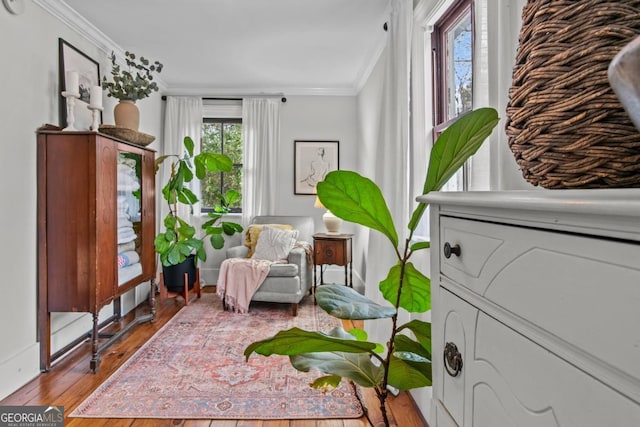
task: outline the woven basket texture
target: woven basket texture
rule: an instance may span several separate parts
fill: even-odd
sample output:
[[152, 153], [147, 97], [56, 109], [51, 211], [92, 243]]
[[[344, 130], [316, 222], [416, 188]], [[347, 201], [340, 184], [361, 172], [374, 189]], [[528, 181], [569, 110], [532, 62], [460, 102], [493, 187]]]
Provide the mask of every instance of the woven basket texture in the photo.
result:
[[532, 184], [548, 188], [593, 188], [640, 187], [640, 132], [636, 129], [611, 88], [607, 75], [608, 66], [615, 55], [640, 33], [640, 0], [611, 1], [595, 0], [529, 0], [523, 10], [523, 21], [507, 109], [506, 131], [510, 148], [526, 180]]

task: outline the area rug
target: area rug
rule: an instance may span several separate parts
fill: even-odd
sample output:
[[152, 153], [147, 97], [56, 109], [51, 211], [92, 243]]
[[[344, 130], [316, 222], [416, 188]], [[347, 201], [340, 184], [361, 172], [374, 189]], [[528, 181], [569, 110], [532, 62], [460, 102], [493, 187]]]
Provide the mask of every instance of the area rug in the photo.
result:
[[328, 331], [339, 322], [313, 304], [312, 298], [307, 298], [299, 307], [298, 316], [292, 317], [290, 305], [252, 303], [248, 314], [240, 314], [224, 311], [216, 294], [204, 293], [202, 297], [182, 309], [110, 377], [68, 416], [72, 417], [103, 418], [232, 419], [290, 419], [357, 418], [363, 414], [357, 389], [344, 379], [338, 388], [325, 394], [310, 387], [309, 383], [323, 374], [318, 372], [300, 373], [290, 366], [288, 357], [280, 356], [265, 357], [253, 354], [247, 363], [243, 354], [247, 345], [254, 341], [269, 337], [281, 330], [296, 326], [304, 329]]

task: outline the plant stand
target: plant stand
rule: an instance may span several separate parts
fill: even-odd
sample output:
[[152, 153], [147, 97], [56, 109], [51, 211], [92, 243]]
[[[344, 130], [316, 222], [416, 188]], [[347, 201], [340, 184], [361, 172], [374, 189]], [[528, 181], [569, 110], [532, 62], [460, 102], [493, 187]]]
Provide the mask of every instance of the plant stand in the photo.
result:
[[168, 298], [174, 298], [180, 296], [185, 300], [185, 305], [189, 305], [189, 294], [195, 291], [197, 298], [201, 298], [201, 292], [200, 281], [199, 268], [196, 268], [195, 282], [193, 288], [189, 291], [188, 275], [186, 272], [184, 275], [184, 289], [178, 292], [168, 291], [168, 290], [164, 282], [164, 277], [163, 273], [160, 273], [160, 301]]

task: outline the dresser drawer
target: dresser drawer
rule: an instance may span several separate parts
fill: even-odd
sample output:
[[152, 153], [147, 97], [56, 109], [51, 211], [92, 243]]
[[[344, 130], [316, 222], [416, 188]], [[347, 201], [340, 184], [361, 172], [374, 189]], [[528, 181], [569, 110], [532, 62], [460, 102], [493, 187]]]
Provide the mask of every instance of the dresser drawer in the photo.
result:
[[346, 265], [351, 261], [351, 240], [349, 239], [334, 240], [326, 239], [314, 239], [314, 246], [315, 264], [323, 264]]
[[517, 426], [555, 427], [627, 427], [640, 425], [640, 405], [575, 367], [513, 330], [480, 311], [477, 321], [473, 339], [474, 347], [466, 351], [469, 356], [464, 362], [467, 378], [465, 405], [466, 425], [477, 427]]
[[[636, 244], [565, 233], [555, 232], [455, 218], [442, 217], [440, 231], [440, 271], [443, 276], [491, 303], [482, 309], [502, 319], [511, 318], [526, 325], [532, 331], [541, 330], [543, 334], [560, 343], [568, 343], [571, 354], [584, 352], [597, 359], [596, 364], [606, 368], [595, 375], [608, 383], [605, 370], [613, 374], [613, 378], [630, 376], [627, 388], [640, 402], [640, 274], [640, 245]], [[451, 247], [460, 246], [459, 255], [444, 256], [444, 246], [447, 242]]]

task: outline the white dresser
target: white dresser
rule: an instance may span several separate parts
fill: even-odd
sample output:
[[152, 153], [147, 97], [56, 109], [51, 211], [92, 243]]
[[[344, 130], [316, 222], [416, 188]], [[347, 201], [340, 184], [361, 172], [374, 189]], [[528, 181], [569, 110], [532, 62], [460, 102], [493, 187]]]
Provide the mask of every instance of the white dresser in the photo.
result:
[[433, 367], [432, 427], [551, 427], [640, 427], [640, 189], [614, 189], [610, 190], [562, 190], [452, 193], [437, 193], [417, 198], [431, 205], [431, 248]]

